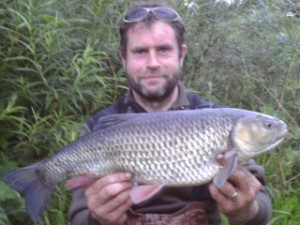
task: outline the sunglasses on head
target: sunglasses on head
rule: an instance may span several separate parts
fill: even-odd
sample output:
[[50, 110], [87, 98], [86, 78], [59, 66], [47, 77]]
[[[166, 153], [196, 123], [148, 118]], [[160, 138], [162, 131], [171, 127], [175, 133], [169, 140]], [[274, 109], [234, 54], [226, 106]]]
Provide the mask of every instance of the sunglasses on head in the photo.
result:
[[125, 23], [132, 23], [139, 22], [145, 19], [148, 15], [150, 13], [158, 20], [162, 21], [166, 21], [168, 22], [181, 20], [181, 19], [178, 13], [174, 10], [170, 8], [162, 6], [158, 7], [148, 8], [140, 7], [136, 8], [130, 11], [124, 16], [123, 21]]

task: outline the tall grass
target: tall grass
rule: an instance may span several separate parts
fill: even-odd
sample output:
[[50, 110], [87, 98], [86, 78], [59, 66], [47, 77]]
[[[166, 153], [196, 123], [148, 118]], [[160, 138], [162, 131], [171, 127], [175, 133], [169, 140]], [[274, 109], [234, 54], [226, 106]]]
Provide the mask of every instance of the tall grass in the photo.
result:
[[[7, 1], [0, 2], [0, 31], [1, 35], [0, 44], [0, 77], [1, 101], [0, 105], [1, 147], [0, 161], [1, 167], [0, 176], [15, 168], [35, 162], [52, 154], [71, 141], [77, 138], [82, 123], [86, 117], [101, 108], [113, 103], [125, 89], [124, 80], [117, 54], [117, 35], [115, 22], [120, 15], [117, 8], [113, 1], [96, 2], [92, 1], [33, 1]], [[32, 224], [26, 213], [23, 197], [7, 188], [4, 184], [0, 182], [0, 220], [0, 224]], [[66, 217], [67, 208], [70, 199], [64, 188], [60, 186], [48, 210], [38, 224], [68, 224]]]
[[[0, 146], [0, 176], [11, 170], [40, 160], [56, 152], [69, 142], [77, 138], [83, 121], [97, 110], [113, 103], [126, 91], [124, 72], [118, 56], [118, 22], [124, 10], [132, 1], [112, 1], [73, 0], [61, 1], [39, 0], [2, 0], [0, 4]], [[269, 225], [290, 225], [299, 224], [300, 196], [299, 157], [300, 119], [300, 73], [299, 18], [286, 18], [284, 14], [285, 5], [279, 1], [247, 1], [229, 6], [224, 3], [213, 4], [205, 0], [195, 1], [197, 7], [190, 9], [181, 1], [169, 0], [183, 15], [187, 28], [186, 41], [189, 47], [188, 57], [185, 63], [183, 80], [189, 89], [198, 93], [206, 99], [225, 105], [261, 111], [279, 117], [288, 123], [290, 132], [285, 142], [275, 150], [262, 155], [256, 161], [265, 166], [270, 194], [274, 205], [273, 218]], [[0, 224], [7, 225], [19, 224], [32, 225], [26, 212], [23, 197], [0, 181]], [[68, 224], [67, 213], [71, 195], [60, 185], [48, 209], [38, 224], [42, 225], [59, 224]]]
[[300, 137], [300, 71], [299, 18], [287, 18], [284, 13], [287, 5], [274, 1], [244, 1], [240, 4], [236, 4], [228, 8], [225, 4], [198, 4], [198, 11], [193, 14], [186, 14], [188, 25], [188, 33], [187, 42], [191, 46], [186, 64], [186, 73], [184, 79], [188, 86], [208, 99], [227, 105], [259, 111], [279, 117], [288, 123], [289, 129], [289, 134], [282, 146], [255, 159], [265, 167], [270, 195], [274, 204], [273, 217], [270, 224], [275, 225], [280, 224], [293, 225], [300, 224], [299, 213], [300, 191], [299, 187], [300, 181], [299, 169], [300, 161], [300, 147], [299, 143]]

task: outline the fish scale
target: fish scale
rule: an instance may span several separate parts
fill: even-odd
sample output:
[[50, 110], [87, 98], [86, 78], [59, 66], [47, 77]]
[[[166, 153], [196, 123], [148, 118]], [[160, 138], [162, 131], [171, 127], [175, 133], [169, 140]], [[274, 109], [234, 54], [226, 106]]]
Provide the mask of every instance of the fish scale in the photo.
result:
[[[214, 167], [214, 173], [218, 172], [218, 166], [204, 167], [201, 165], [191, 167], [190, 160], [185, 160], [186, 154], [192, 158], [199, 153], [198, 149], [203, 147], [200, 143], [206, 143], [205, 140], [209, 140], [209, 133], [203, 132], [208, 125], [206, 120], [202, 120], [204, 124], [195, 124], [192, 119], [184, 120], [179, 118], [175, 123], [170, 123], [169, 115], [165, 114], [159, 127], [153, 121], [153, 119], [149, 119], [147, 130], [142, 130], [143, 126], [134, 127], [133, 131], [128, 135], [128, 126], [121, 129], [116, 128], [111, 131], [114, 134], [107, 133], [107, 136], [117, 135], [115, 139], [111, 139], [112, 143], [108, 140], [107, 145], [105, 141], [99, 141], [108, 146], [108, 149], [114, 149], [114, 153], [112, 157], [114, 168], [109, 168], [113, 171], [128, 171], [133, 172], [136, 176], [137, 180], [142, 180], [149, 179], [154, 180], [171, 185], [177, 185], [186, 184], [195, 177], [190, 178], [184, 175], [191, 173], [195, 170], [204, 169]], [[229, 132], [232, 124], [228, 118], [223, 117], [220, 121], [221, 127], [226, 128], [224, 135]], [[163, 140], [170, 138], [170, 140], [177, 140], [181, 145], [177, 146], [170, 142], [161, 142], [157, 141], [158, 136]], [[172, 168], [172, 176], [168, 177], [165, 176], [165, 170], [161, 165], [169, 165], [168, 168]], [[201, 152], [209, 154], [215, 148], [220, 148], [216, 145], [206, 149]], [[185, 132], [181, 134], [177, 132], [179, 123]], [[157, 167], [146, 166], [157, 161]], [[130, 156], [129, 152], [135, 152], [135, 157]], [[178, 159], [183, 159], [184, 163], [178, 163]], [[148, 133], [153, 134], [154, 138], [148, 137]], [[136, 121], [135, 125], [141, 123], [144, 121]], [[181, 135], [184, 137], [181, 139], [175, 138]], [[201, 179], [208, 180], [202, 174]], [[104, 172], [103, 168], [97, 171]], [[213, 175], [207, 173], [209, 178]], [[153, 153], [158, 153], [155, 158]], [[220, 139], [225, 139], [222, 135]], [[111, 160], [107, 156], [106, 160]], [[125, 139], [123, 135], [127, 135]], [[121, 144], [125, 142], [125, 146]], [[126, 145], [129, 141], [130, 145]], [[192, 185], [195, 181], [191, 181]], [[104, 174], [97, 174], [100, 176]]]
[[[90, 177], [100, 177], [114, 172], [125, 171], [132, 173], [136, 182], [151, 184], [162, 184], [166, 186], [188, 186], [204, 184], [213, 180], [215, 184], [222, 185], [231, 174], [235, 160], [227, 159], [228, 163], [224, 167], [216, 161], [216, 156], [223, 153], [226, 157], [228, 150], [237, 153], [230, 157], [237, 158], [242, 162], [274, 147], [280, 143], [287, 134], [287, 126], [283, 121], [271, 116], [252, 111], [228, 108], [208, 109], [151, 113], [127, 114], [120, 114], [107, 116], [99, 120], [94, 131], [83, 136], [68, 145], [52, 156], [34, 164], [11, 172], [4, 177], [4, 182], [16, 190], [26, 194], [27, 209], [33, 221], [37, 220], [45, 209], [57, 183], [67, 179], [79, 177], [83, 175]], [[68, 182], [75, 188], [80, 188], [82, 184]], [[221, 177], [225, 174], [225, 178]]]

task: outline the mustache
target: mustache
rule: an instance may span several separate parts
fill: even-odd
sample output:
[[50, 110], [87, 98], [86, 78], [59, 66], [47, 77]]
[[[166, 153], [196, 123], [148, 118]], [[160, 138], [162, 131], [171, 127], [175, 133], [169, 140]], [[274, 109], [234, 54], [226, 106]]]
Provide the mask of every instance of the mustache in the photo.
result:
[[140, 76], [140, 78], [144, 78], [155, 77], [167, 77], [167, 75], [166, 74], [158, 73], [146, 73], [148, 74], [144, 74]]

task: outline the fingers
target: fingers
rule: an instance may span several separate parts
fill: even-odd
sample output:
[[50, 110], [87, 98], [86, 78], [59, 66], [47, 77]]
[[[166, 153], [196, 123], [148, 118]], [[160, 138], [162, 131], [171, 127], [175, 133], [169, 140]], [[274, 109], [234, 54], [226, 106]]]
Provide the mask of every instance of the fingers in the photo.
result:
[[101, 178], [88, 188], [87, 188], [85, 193], [87, 200], [87, 205], [91, 212], [93, 217], [101, 223], [123, 224], [126, 219], [126, 212], [132, 204], [129, 193], [131, 188], [133, 187], [132, 178], [131, 174], [125, 173], [116, 173]]
[[[210, 184], [209, 188], [212, 198], [216, 201], [219, 206], [219, 207], [222, 212], [222, 206], [226, 204], [227, 201], [228, 203], [228, 199], [226, 195], [226, 194], [217, 188], [214, 184]], [[224, 185], [225, 186], [227, 183]], [[230, 204], [232, 204], [231, 202]]]
[[[108, 185], [115, 184], [122, 182], [130, 182], [132, 178], [132, 175], [129, 173], [116, 173], [114, 174], [108, 175], [99, 179], [92, 185], [87, 189], [86, 190], [86, 194], [94, 194], [99, 192], [99, 189], [103, 189], [104, 187]], [[112, 190], [113, 193], [116, 190]], [[117, 186], [116, 187], [117, 189]]]
[[[104, 205], [101, 207], [99, 207], [92, 211], [92, 216], [102, 224], [124, 224], [126, 220], [127, 216], [126, 213], [132, 204], [131, 199], [127, 197], [125, 201], [121, 201], [121, 199], [116, 201], [117, 202], [120, 202], [120, 204]], [[115, 201], [115, 200], [111, 200], [111, 202], [115, 202]]]
[[100, 188], [98, 193], [94, 195], [90, 195], [86, 194], [88, 201], [88, 208], [93, 209], [101, 214], [108, 213], [115, 210], [120, 206], [127, 202], [129, 199], [130, 183], [126, 183], [122, 182], [124, 183], [113, 184], [105, 186], [102, 190]]
[[238, 168], [233, 174], [230, 178], [224, 185], [222, 188], [218, 189], [215, 185], [211, 184], [209, 187], [212, 196], [216, 201], [218, 205], [220, 210], [225, 214], [230, 214], [235, 213], [240, 210], [244, 209], [250, 206], [255, 200], [257, 192], [260, 190], [261, 186], [260, 182], [256, 178], [254, 175], [244, 168]]
[[241, 168], [237, 170], [236, 171], [232, 176], [229, 181], [235, 189], [243, 194], [242, 196], [246, 202], [252, 201], [255, 197], [257, 193], [261, 188], [262, 185], [261, 184], [254, 175], [250, 173], [247, 169], [243, 168]]
[[221, 198], [223, 201], [223, 199], [226, 200], [232, 200], [236, 197], [233, 195], [237, 195], [234, 193], [238, 193], [237, 190], [231, 183], [228, 182], [227, 181], [221, 189], [219, 189], [215, 186], [213, 186], [214, 192], [215, 193], [219, 193], [220, 191], [221, 195], [216, 195], [217, 198]]

